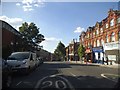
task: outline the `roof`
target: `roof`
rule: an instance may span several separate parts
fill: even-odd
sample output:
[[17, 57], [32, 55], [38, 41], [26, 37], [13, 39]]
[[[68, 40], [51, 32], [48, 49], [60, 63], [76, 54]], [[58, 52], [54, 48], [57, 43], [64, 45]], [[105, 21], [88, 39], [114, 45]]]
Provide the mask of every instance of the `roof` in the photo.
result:
[[2, 28], [4, 28], [16, 35], [18, 36], [22, 36], [23, 35], [9, 24], [7, 22], [0, 20], [1, 25], [0, 26]]

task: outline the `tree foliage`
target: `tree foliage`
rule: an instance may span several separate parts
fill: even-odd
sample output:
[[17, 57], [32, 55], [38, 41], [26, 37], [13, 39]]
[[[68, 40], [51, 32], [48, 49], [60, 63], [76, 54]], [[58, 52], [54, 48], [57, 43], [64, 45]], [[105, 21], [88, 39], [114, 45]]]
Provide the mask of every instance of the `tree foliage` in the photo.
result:
[[83, 45], [80, 45], [78, 48], [78, 54], [80, 58], [84, 57], [85, 53], [85, 47], [84, 49]]
[[58, 44], [57, 48], [55, 49], [54, 54], [56, 55], [57, 59], [59, 59], [64, 60], [65, 58], [66, 51], [65, 50], [65, 45], [60, 41]]
[[22, 23], [22, 26], [20, 27], [19, 28], [20, 33], [21, 32], [25, 39], [29, 40], [27, 41], [32, 41], [36, 43], [41, 43], [44, 39], [45, 41], [44, 36], [45, 35], [40, 34], [39, 29], [36, 25], [36, 24], [33, 23], [33, 22], [29, 24], [26, 22]]

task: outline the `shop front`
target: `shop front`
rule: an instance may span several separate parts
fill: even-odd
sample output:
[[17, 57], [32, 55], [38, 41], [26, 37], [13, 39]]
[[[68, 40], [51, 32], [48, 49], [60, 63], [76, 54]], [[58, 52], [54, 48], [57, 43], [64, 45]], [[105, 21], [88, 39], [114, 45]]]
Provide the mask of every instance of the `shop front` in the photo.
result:
[[93, 62], [92, 55], [92, 50], [89, 48], [87, 48], [85, 52], [85, 62], [89, 62], [92, 63]]
[[94, 62], [97, 63], [102, 63], [102, 62], [104, 58], [104, 51], [102, 46], [98, 47], [96, 47], [92, 48], [92, 50], [94, 58]]
[[105, 52], [105, 57], [108, 57], [108, 61], [114, 63], [120, 63], [120, 43], [118, 42], [113, 42], [109, 43], [105, 43], [105, 48], [104, 46]]

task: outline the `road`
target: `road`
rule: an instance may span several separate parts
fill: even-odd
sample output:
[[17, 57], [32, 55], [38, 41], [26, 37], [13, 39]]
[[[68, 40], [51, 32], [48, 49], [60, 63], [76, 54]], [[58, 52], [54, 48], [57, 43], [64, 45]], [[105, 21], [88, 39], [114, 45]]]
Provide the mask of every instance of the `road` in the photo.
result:
[[107, 74], [108, 75], [117, 75], [118, 71], [117, 69], [113, 68], [99, 67], [101, 66], [95, 65], [91, 65], [79, 64], [64, 62], [45, 62], [39, 66], [36, 70], [32, 72], [28, 75], [23, 75], [17, 74], [19, 75], [14, 75], [13, 81], [12, 88], [32, 88], [34, 90], [38, 90], [36, 89], [42, 88], [44, 90], [44, 88], [57, 88], [59, 90], [59, 89], [66, 90], [65, 88], [72, 88], [69, 90], [79, 90], [81, 88], [113, 88], [117, 81], [117, 79], [115, 78], [108, 78]]

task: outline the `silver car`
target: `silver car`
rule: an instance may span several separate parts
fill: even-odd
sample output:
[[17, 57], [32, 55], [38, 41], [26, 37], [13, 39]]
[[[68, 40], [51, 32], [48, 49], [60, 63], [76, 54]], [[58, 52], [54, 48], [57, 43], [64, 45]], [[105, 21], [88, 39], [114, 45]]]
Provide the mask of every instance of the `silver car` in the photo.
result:
[[15, 71], [17, 71], [25, 74], [29, 74], [30, 71], [35, 68], [35, 61], [36, 59], [34, 55], [36, 55], [34, 53], [30, 52], [16, 52], [12, 53], [9, 57], [8, 56], [7, 63], [12, 66], [12, 70]]

